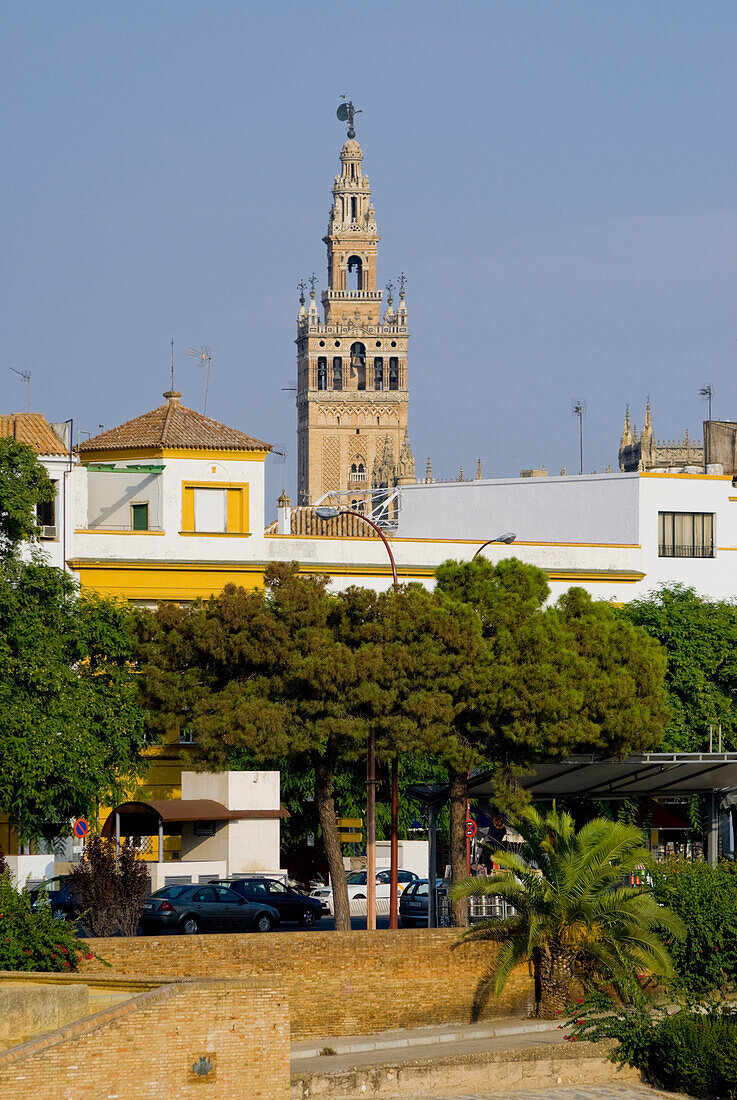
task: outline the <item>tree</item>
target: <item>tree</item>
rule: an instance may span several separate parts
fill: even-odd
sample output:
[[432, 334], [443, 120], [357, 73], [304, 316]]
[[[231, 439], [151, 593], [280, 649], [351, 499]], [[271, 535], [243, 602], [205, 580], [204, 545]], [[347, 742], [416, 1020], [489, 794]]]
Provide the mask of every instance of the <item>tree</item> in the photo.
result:
[[96, 836], [86, 844], [83, 858], [74, 868], [71, 875], [71, 887], [75, 896], [75, 901], [87, 934], [96, 937], [105, 937], [119, 935], [130, 936], [135, 935], [143, 903], [149, 889], [148, 872], [145, 863], [138, 859], [135, 846], [127, 838], [116, 853], [115, 842]]
[[[544, 572], [510, 557], [494, 565], [483, 559], [462, 563], [447, 561], [437, 570], [438, 592], [473, 607], [481, 620], [489, 665], [469, 705], [458, 713], [456, 734], [466, 749], [465, 759], [450, 762], [451, 835], [451, 864], [454, 883], [465, 874], [465, 825], [468, 769], [479, 763], [494, 768], [500, 792], [509, 787], [511, 773], [531, 766], [538, 759], [567, 756], [580, 752], [620, 755], [655, 747], [660, 742], [667, 715], [663, 690], [664, 656], [644, 631], [621, 619], [607, 603], [592, 600], [584, 590], [572, 587], [554, 607], [545, 607], [550, 592]], [[453, 907], [456, 923], [464, 922], [465, 908], [459, 900]]]
[[29, 446], [12, 438], [1, 438], [0, 443], [0, 560], [16, 553], [23, 542], [32, 543], [36, 541], [38, 529], [36, 514], [36, 505], [54, 499], [54, 485]]
[[623, 989], [639, 970], [650, 970], [661, 977], [673, 976], [673, 963], [661, 934], [682, 937], [686, 930], [680, 917], [656, 903], [649, 888], [622, 886], [626, 874], [650, 861], [639, 829], [601, 818], [593, 819], [576, 832], [574, 818], [553, 808], [544, 817], [530, 807], [516, 825], [525, 841], [524, 855], [497, 851], [494, 857], [503, 870], [489, 877], [469, 878], [452, 888], [455, 897], [504, 897], [517, 911], [511, 918], [483, 922], [461, 933], [461, 941], [492, 941], [502, 946], [477, 990], [473, 1007], [476, 1018], [491, 992], [499, 996], [515, 966], [529, 959], [535, 971], [536, 1015], [551, 1019], [565, 1010], [576, 977], [599, 978]]
[[481, 634], [475, 613], [415, 586], [382, 595], [356, 587], [333, 596], [326, 592], [327, 578], [299, 578], [295, 566], [271, 566], [267, 571], [265, 592], [247, 592], [229, 585], [219, 596], [188, 608], [162, 608], [141, 618], [141, 680], [154, 729], [169, 735], [185, 725], [194, 735], [193, 761], [206, 770], [233, 768], [257, 761], [303, 772], [307, 763], [313, 777], [315, 803], [333, 885], [336, 927], [350, 929], [350, 911], [336, 824], [336, 775], [364, 759], [369, 730], [375, 733], [378, 757], [388, 759], [396, 753], [435, 748], [443, 739], [450, 742], [458, 702], [479, 653]]
[[625, 606], [620, 613], [623, 619], [643, 629], [663, 646], [667, 656], [665, 683], [671, 712], [662, 744], [663, 751], [689, 752], [702, 751], [708, 747], [709, 727], [713, 729], [716, 744], [717, 726], [722, 725], [723, 747], [730, 750], [737, 748], [737, 708], [735, 704], [737, 689], [737, 604], [732, 601], [713, 601], [700, 597], [693, 589], [680, 585], [662, 586], [650, 595]]
[[0, 756], [0, 809], [8, 814], [23, 839], [69, 832], [70, 818], [95, 811], [99, 804], [113, 799], [141, 768], [140, 752], [144, 744], [144, 718], [138, 702], [135, 672], [131, 665], [132, 639], [128, 626], [130, 613], [125, 605], [87, 593], [79, 596], [73, 579], [50, 566], [9, 559], [0, 568]]

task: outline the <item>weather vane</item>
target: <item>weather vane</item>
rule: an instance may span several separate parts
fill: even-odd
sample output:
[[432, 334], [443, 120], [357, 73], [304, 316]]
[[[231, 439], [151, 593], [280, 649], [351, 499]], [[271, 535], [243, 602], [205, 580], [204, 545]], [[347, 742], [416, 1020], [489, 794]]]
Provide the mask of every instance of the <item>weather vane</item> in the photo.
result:
[[347, 99], [347, 95], [340, 95], [344, 101], [338, 108], [336, 113], [339, 120], [344, 122], [348, 122], [348, 138], [351, 139], [355, 138], [354, 119], [355, 114], [362, 113], [362, 110], [354, 108], [352, 101]]
[[400, 296], [404, 297], [404, 290], [406, 282], [406, 277], [403, 271], [399, 276], [398, 280], [400, 289]]
[[297, 285], [297, 288], [300, 292], [300, 300], [301, 304], [304, 304], [305, 298], [306, 284], [303, 278]]
[[309, 280], [311, 287], [311, 296], [315, 296], [315, 284], [320, 281], [314, 273], [310, 276]]

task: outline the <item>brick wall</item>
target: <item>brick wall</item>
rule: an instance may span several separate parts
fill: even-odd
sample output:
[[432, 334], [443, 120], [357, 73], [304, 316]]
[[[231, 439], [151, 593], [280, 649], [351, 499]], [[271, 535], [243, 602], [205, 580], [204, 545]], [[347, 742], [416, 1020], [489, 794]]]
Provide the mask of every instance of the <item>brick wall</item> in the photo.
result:
[[[247, 978], [278, 976], [284, 984], [290, 1008], [293, 1040], [468, 1020], [477, 983], [495, 956], [495, 945], [468, 944], [453, 949], [458, 935], [453, 929], [417, 930], [343, 933], [310, 931], [261, 935], [257, 934], [142, 937], [87, 941], [109, 966], [97, 959], [84, 963], [85, 971], [114, 976], [166, 979], [188, 976]], [[484, 1016], [526, 1014], [533, 1002], [533, 981], [527, 965], [514, 971], [501, 998], [489, 998]]]
[[221, 1100], [240, 1100], [244, 1097], [266, 1100], [287, 1100], [289, 1092], [289, 1037], [288, 1006], [284, 993], [270, 981], [201, 981], [158, 989], [0, 1054], [0, 1100], [18, 1100], [19, 1096], [43, 1100], [151, 1100], [201, 1097], [203, 1085], [213, 1085], [204, 1092]]

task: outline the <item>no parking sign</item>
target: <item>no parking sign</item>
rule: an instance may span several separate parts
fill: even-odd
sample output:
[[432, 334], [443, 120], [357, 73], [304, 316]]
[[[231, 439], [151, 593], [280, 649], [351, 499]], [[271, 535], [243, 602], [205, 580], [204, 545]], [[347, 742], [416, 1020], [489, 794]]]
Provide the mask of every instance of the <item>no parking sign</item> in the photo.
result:
[[87, 820], [83, 818], [79, 818], [74, 821], [73, 830], [75, 837], [79, 839], [84, 839], [88, 835], [89, 827]]

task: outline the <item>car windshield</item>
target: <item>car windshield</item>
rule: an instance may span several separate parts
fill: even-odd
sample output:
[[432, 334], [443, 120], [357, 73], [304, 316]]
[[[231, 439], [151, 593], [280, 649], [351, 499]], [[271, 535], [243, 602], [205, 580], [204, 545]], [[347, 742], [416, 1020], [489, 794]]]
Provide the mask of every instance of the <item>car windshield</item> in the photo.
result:
[[67, 880], [64, 878], [56, 878], [40, 883], [36, 888], [36, 890], [41, 893], [49, 893], [55, 891], [60, 891], [65, 885]]
[[367, 875], [365, 871], [355, 871], [346, 876], [347, 885], [365, 885], [367, 882]]

